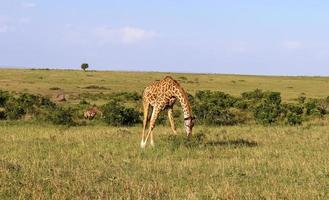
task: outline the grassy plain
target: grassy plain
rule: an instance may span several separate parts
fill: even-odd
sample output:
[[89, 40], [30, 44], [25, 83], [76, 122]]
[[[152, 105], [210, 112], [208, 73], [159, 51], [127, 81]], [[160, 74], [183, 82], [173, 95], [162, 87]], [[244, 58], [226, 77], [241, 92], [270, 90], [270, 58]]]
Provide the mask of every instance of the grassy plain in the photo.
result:
[[[96, 71], [84, 72], [81, 70], [42, 70], [20, 69], [0, 69], [0, 89], [21, 92], [23, 91], [38, 94], [52, 96], [60, 92], [64, 92], [72, 96], [76, 96], [83, 93], [97, 93], [102, 92], [106, 94], [113, 92], [136, 91], [141, 93], [145, 87], [152, 81], [163, 78], [167, 75], [172, 76], [179, 81], [188, 92], [193, 93], [198, 90], [219, 90], [234, 95], [239, 95], [243, 92], [259, 89], [281, 92], [283, 100], [291, 100], [297, 98], [300, 94], [304, 94], [308, 97], [324, 97], [329, 96], [329, 77], [290, 77], [268, 76], [232, 75], [210, 74], [195, 74], [147, 72], [128, 72]], [[98, 86], [99, 88], [92, 87], [92, 89], [87, 88], [91, 86]], [[59, 90], [52, 90], [55, 88]]]
[[[179, 136], [173, 137], [169, 126], [157, 126], [155, 130], [155, 148], [148, 147], [143, 150], [139, 147], [141, 127], [110, 127], [103, 124], [92, 124], [85, 126], [68, 128], [35, 122], [7, 122], [0, 122], [0, 199], [306, 199], [329, 199], [329, 120], [310, 121], [299, 127], [253, 125], [217, 127], [196, 126], [193, 132], [197, 135], [202, 133], [207, 137], [198, 140], [194, 137], [190, 143], [184, 136], [180, 121]], [[235, 95], [258, 88], [281, 92], [284, 100], [291, 100], [303, 93], [308, 97], [322, 97], [329, 96], [329, 77], [274, 77], [222, 75], [119, 72], [88, 72], [65, 70], [0, 69], [0, 89], [12, 91], [22, 91], [51, 96], [62, 90], [72, 96], [84, 93], [108, 93], [122, 91], [141, 91], [148, 83], [169, 74], [178, 79], [189, 92], [206, 89], [223, 91]], [[85, 89], [91, 85], [102, 86], [102, 89]], [[49, 89], [55, 87], [60, 90]], [[70, 99], [69, 103], [76, 102]]]
[[101, 125], [84, 127], [76, 127], [67, 129], [48, 125], [40, 125], [21, 123], [3, 123], [0, 127], [0, 173], [0, 199], [306, 199], [329, 199], [329, 154], [328, 147], [329, 135], [328, 126], [278, 127], [248, 126], [220, 127], [195, 127], [195, 133], [203, 132], [206, 136], [204, 140], [196, 142], [191, 146], [185, 144], [185, 139], [181, 130], [180, 136], [170, 137], [170, 128], [161, 126], [155, 129], [155, 148], [148, 147], [143, 150], [139, 148], [139, 137], [140, 127], [122, 128], [113, 128]]

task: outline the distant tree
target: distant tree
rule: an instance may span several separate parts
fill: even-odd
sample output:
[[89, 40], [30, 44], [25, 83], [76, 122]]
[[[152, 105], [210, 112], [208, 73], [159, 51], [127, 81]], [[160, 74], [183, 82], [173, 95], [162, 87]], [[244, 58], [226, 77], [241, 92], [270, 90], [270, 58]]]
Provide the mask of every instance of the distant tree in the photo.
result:
[[89, 67], [88, 63], [82, 63], [81, 66], [81, 70], [82, 68], [85, 72], [88, 67]]

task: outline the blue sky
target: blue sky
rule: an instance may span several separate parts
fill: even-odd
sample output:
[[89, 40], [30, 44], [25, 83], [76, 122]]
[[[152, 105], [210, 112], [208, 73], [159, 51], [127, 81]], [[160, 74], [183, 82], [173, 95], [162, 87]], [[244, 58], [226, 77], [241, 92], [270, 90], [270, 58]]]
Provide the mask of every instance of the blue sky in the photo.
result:
[[329, 1], [323, 0], [288, 0], [284, 1], [270, 0], [234, 0], [230, 1], [214, 0], [138, 0], [133, 1], [123, 0], [66, 1], [34, 0], [27, 1], [15, 0], [0, 0], [0, 66], [67, 68], [74, 68], [79, 69], [82, 62], [88, 62], [92, 69], [115, 70], [197, 72], [246, 74], [287, 75], [329, 75]]

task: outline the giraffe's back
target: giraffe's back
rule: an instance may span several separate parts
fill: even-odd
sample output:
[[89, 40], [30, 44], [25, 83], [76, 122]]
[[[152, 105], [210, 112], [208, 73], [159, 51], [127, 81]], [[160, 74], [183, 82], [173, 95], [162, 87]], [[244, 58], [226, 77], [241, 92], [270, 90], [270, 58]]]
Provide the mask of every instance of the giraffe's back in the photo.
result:
[[175, 93], [178, 88], [177, 86], [179, 86], [178, 82], [173, 79], [172, 77], [168, 76], [163, 79], [159, 81], [155, 81], [145, 88], [143, 96], [143, 100], [150, 103], [153, 107], [156, 104], [160, 104], [164, 106], [170, 106], [175, 102], [176, 98], [174, 97]]

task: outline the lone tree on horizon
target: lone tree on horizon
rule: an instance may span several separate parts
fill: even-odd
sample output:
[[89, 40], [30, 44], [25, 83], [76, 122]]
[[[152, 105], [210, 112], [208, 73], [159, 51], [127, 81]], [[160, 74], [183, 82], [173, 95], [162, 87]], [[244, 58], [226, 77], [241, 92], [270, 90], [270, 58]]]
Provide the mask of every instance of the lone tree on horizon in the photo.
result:
[[82, 68], [85, 72], [86, 70], [89, 66], [89, 64], [87, 63], [82, 63], [81, 66], [81, 70]]

